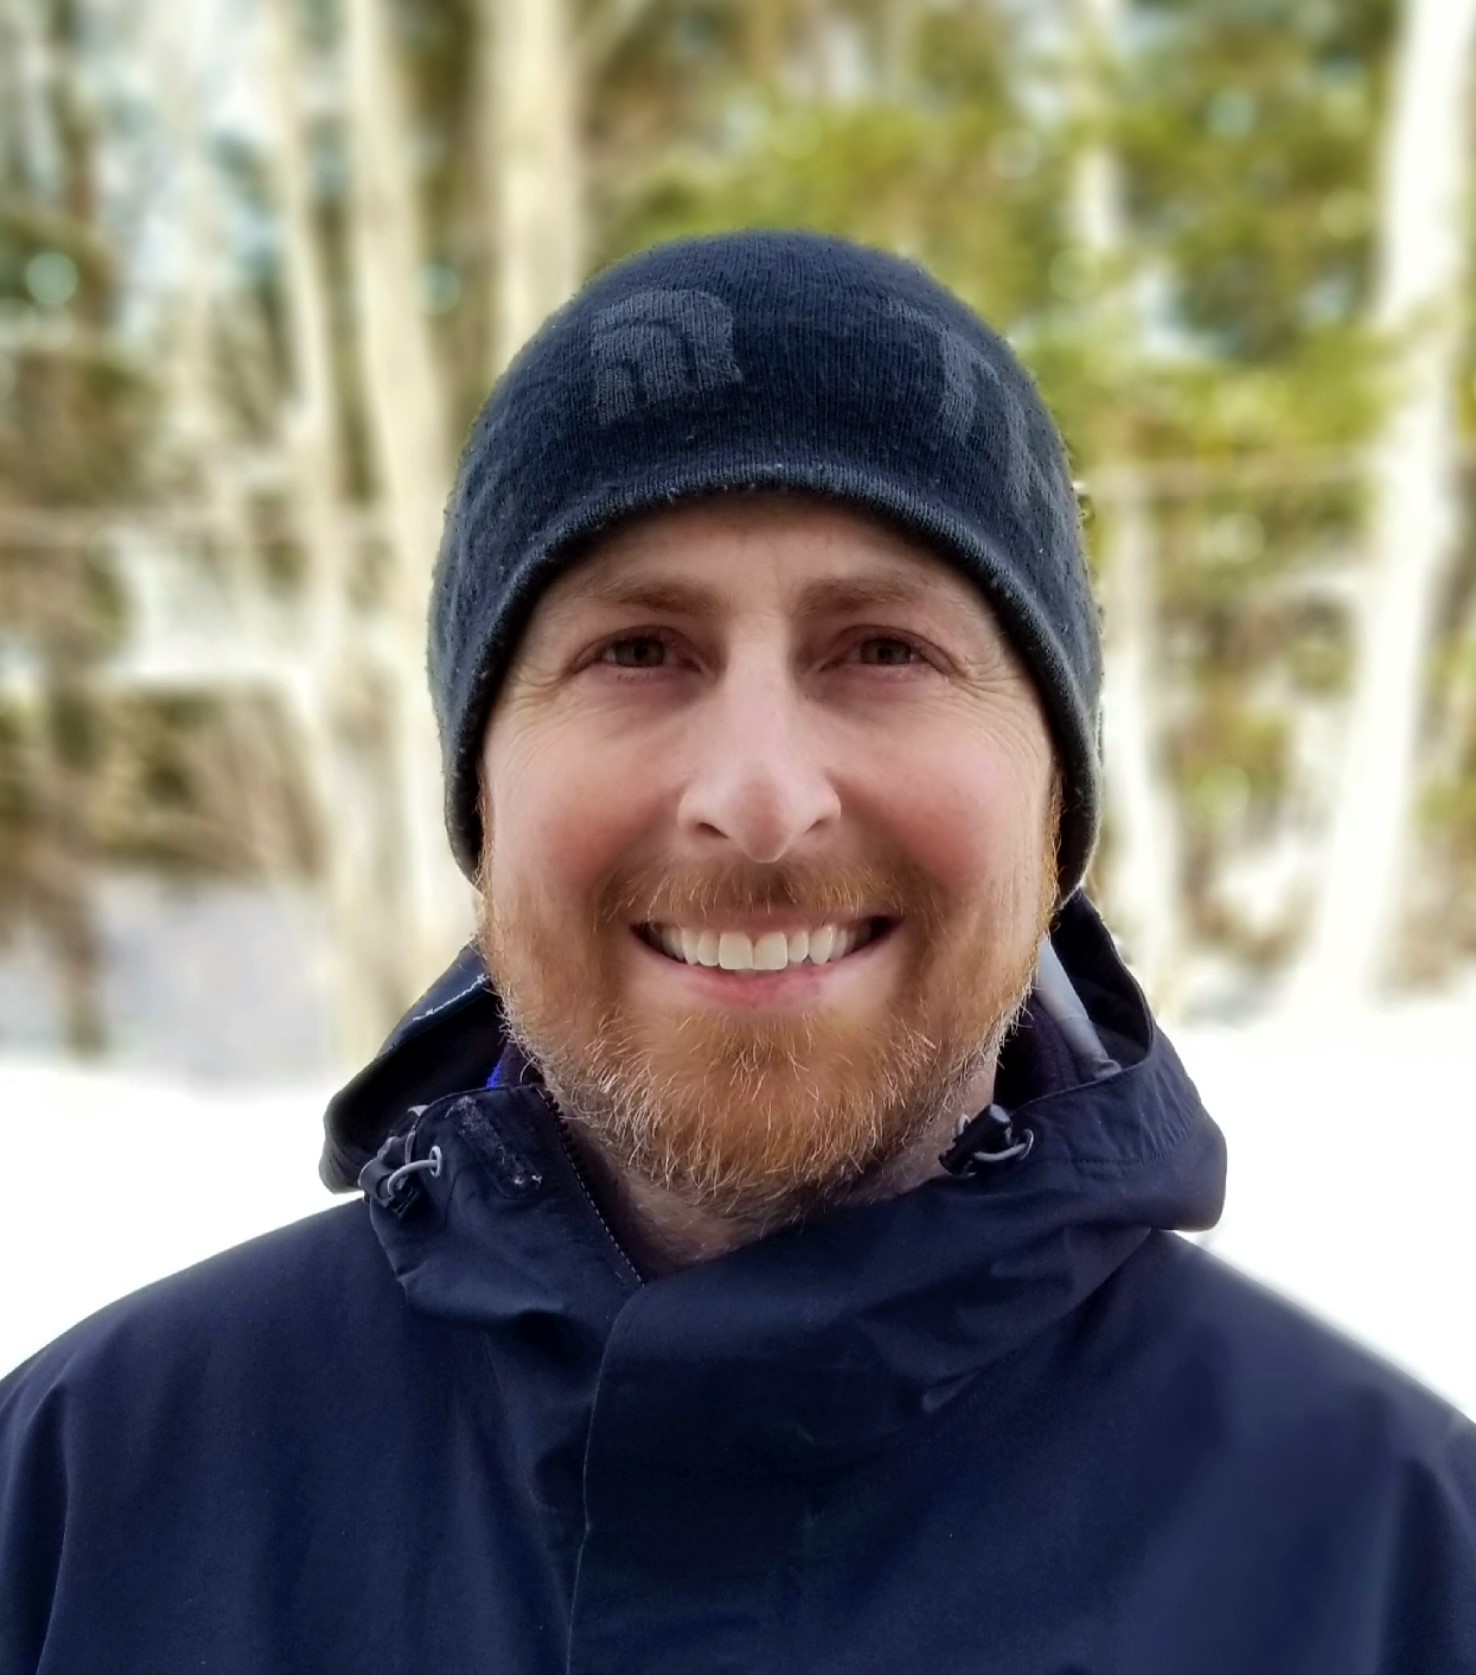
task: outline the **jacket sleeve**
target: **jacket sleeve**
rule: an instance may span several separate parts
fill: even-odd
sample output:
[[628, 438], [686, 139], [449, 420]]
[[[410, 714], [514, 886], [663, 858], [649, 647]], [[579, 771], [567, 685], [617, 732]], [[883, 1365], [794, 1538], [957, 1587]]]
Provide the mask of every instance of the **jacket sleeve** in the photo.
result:
[[0, 1381], [0, 1675], [29, 1675], [39, 1667], [51, 1617], [66, 1518], [67, 1478], [63, 1424], [64, 1395], [39, 1357]]
[[1381, 1670], [1390, 1672], [1443, 1671], [1476, 1675], [1476, 1426], [1454, 1414], [1442, 1446], [1410, 1466], [1397, 1521], [1397, 1550], [1394, 1555]]

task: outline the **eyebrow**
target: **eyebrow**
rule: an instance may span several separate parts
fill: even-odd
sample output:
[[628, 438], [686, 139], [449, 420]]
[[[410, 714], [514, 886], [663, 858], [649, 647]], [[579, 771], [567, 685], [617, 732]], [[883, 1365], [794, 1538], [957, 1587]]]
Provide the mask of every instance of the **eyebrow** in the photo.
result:
[[[868, 608], [929, 604], [955, 604], [950, 593], [941, 583], [925, 575], [913, 576], [836, 577], [817, 580], [806, 585], [800, 593], [796, 615], [805, 622]], [[720, 593], [698, 582], [676, 578], [624, 578], [619, 576], [589, 581], [565, 601], [558, 614], [562, 616], [589, 604], [648, 610], [655, 613], [709, 618], [720, 613], [722, 602]]]

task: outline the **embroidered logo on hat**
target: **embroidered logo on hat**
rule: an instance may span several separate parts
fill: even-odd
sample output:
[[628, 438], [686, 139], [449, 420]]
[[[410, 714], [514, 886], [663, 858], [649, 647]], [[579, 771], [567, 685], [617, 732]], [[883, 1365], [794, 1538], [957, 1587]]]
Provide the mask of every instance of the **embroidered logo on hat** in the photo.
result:
[[592, 323], [590, 350], [595, 372], [595, 403], [598, 422], [606, 427], [643, 406], [649, 408], [743, 382], [732, 348], [733, 314], [723, 299], [703, 290], [646, 290], [597, 312]]
[[[1044, 451], [1033, 444], [1030, 416], [1009, 383], [980, 347], [924, 311], [897, 299], [888, 299], [887, 314], [926, 330], [937, 346], [943, 373], [936, 418], [960, 445], [965, 443], [980, 412], [996, 420], [1003, 430], [1005, 492], [1022, 520], [1037, 512], [1047, 520], [1051, 543], [1069, 541], [1071, 519], [1066, 515], [1069, 502], [1060, 484], [1053, 484], [1042, 461]], [[987, 380], [987, 391], [981, 389], [981, 380]]]

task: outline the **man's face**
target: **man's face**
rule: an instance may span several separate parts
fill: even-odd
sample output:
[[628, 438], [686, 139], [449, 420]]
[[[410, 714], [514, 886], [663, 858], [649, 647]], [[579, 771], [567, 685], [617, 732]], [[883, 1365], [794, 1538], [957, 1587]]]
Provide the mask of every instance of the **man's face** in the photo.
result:
[[926, 551], [860, 514], [796, 496], [725, 497], [657, 513], [612, 535], [541, 598], [490, 720], [483, 761], [482, 945], [513, 1030], [563, 1108], [615, 1163], [704, 1206], [769, 1227], [826, 1202], [919, 1142], [988, 1064], [1027, 989], [1054, 900], [1055, 775], [1048, 734], [1034, 689], [976, 588]]

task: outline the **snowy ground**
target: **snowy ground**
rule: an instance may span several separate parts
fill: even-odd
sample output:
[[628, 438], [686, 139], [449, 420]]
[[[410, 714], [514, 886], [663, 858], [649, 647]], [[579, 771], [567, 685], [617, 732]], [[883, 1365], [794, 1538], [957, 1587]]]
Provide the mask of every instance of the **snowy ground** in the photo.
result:
[[[1222, 1256], [1311, 1308], [1476, 1414], [1476, 1201], [1476, 999], [1373, 1014], [1315, 1032], [1271, 1026], [1180, 1031], [1177, 1046], [1231, 1145], [1230, 1191], [1225, 1219], [1203, 1242]], [[0, 1222], [0, 1370], [6, 1369], [96, 1306], [201, 1257], [330, 1204], [315, 1174], [326, 1084], [236, 1095], [202, 1084], [83, 1072], [55, 1062], [0, 1060], [0, 1137], [7, 1180]]]
[[1179, 1050], [1229, 1145], [1229, 1184], [1225, 1216], [1201, 1243], [1402, 1366], [1476, 1417], [1476, 1098], [1476, 993], [1459, 999], [1347, 1019], [1313, 1034], [1286, 1026], [1183, 1032]]

